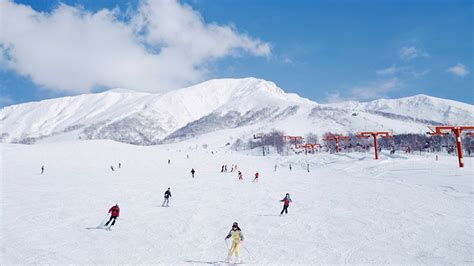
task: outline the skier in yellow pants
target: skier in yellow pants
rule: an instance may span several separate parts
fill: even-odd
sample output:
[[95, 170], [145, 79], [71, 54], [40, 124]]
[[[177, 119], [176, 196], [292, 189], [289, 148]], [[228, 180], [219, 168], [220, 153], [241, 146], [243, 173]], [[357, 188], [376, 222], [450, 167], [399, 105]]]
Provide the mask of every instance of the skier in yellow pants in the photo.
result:
[[227, 261], [230, 261], [231, 258], [234, 254], [238, 263], [239, 261], [239, 257], [240, 246], [240, 242], [244, 240], [244, 238], [240, 228], [239, 227], [237, 222], [234, 222], [232, 228], [229, 232], [225, 239], [228, 240], [226, 239], [232, 238], [232, 244], [230, 249], [229, 250]]

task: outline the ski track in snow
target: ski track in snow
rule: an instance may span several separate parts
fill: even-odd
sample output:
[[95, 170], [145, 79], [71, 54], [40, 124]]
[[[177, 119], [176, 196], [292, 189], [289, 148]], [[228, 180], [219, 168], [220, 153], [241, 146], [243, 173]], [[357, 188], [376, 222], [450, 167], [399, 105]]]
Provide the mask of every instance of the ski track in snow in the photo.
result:
[[[141, 147], [105, 141], [76, 141], [33, 145], [1, 144], [1, 249], [0, 264], [153, 264], [234, 265], [222, 262], [228, 254], [224, 239], [233, 221], [239, 222], [245, 238], [240, 256], [245, 264], [359, 264], [363, 263], [444, 264], [468, 264], [474, 262], [473, 198], [473, 158], [466, 158], [466, 168], [458, 169], [456, 157], [443, 155], [436, 162], [432, 157], [400, 154], [391, 157], [384, 153], [380, 161], [374, 161], [372, 153], [328, 154], [289, 156], [252, 156], [219, 148], [214, 155], [204, 149], [191, 150], [176, 146]], [[98, 226], [115, 203], [121, 206], [121, 215], [111, 230], [87, 230]], [[220, 173], [220, 166], [238, 164], [245, 180], [239, 181], [236, 173]], [[293, 201], [286, 216], [280, 217], [281, 200], [288, 191]], [[170, 186], [172, 194], [169, 207], [161, 207], [164, 192]], [[260, 174], [259, 182], [251, 183], [257, 170]], [[190, 168], [196, 169], [196, 177], [191, 179]], [[45, 164], [45, 173], [40, 175], [40, 166]], [[306, 172], [306, 164], [310, 164], [310, 172]], [[112, 172], [109, 165], [114, 165], [116, 171]], [[291, 162], [293, 171], [287, 168]]]

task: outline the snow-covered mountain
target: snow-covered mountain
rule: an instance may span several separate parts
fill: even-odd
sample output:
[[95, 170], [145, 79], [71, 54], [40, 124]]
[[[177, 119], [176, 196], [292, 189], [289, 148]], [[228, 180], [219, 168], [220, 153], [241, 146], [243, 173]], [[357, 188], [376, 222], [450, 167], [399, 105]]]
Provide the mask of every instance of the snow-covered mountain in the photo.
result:
[[0, 142], [33, 143], [41, 139], [67, 138], [94, 139], [110, 139], [131, 144], [148, 145], [180, 140], [226, 129], [226, 134], [239, 135], [258, 132], [267, 132], [274, 128], [293, 134], [336, 132], [344, 133], [365, 130], [387, 130], [396, 133], [412, 132], [416, 133], [425, 132], [427, 124], [474, 124], [473, 105], [423, 95], [389, 100], [383, 99], [365, 103], [355, 102], [347, 102], [332, 104], [320, 104], [290, 93], [286, 93], [272, 82], [254, 78], [243, 79], [215, 79], [197, 85], [163, 94], [140, 93], [121, 89], [111, 90], [101, 93], [59, 98], [10, 106], [0, 109]]

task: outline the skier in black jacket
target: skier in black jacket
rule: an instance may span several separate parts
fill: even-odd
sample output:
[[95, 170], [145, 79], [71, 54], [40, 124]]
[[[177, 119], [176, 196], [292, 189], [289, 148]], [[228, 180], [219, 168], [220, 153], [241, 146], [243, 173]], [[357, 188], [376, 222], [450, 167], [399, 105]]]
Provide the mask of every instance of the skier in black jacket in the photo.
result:
[[169, 187], [165, 192], [164, 195], [164, 201], [162, 205], [164, 208], [165, 206], [168, 207], [169, 205], [169, 198], [171, 198], [171, 192]]

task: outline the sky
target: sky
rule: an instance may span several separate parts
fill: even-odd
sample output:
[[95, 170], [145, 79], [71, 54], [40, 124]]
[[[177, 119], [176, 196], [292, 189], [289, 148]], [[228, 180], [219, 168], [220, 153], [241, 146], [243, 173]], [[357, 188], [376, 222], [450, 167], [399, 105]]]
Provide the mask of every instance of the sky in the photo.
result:
[[31, 101], [102, 91], [117, 87], [154, 93], [163, 93], [214, 78], [232, 78], [255, 77], [275, 82], [281, 88], [320, 103], [337, 102], [349, 100], [368, 101], [380, 98], [397, 98], [419, 94], [451, 99], [474, 104], [473, 69], [474, 4], [470, 1], [314, 1], [187, 0], [125, 1], [91, 0], [20, 0], [14, 1], [0, 0], [0, 107]]

